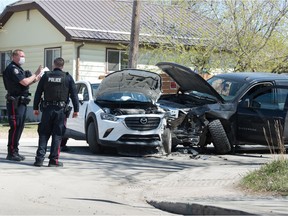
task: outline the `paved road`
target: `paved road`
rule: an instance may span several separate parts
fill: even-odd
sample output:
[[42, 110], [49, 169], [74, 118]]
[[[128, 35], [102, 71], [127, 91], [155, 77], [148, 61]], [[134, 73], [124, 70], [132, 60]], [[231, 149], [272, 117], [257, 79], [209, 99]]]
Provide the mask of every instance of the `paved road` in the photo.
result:
[[[43, 214], [60, 215], [156, 215], [169, 215], [169, 213], [160, 210], [148, 204], [143, 195], [150, 183], [164, 178], [172, 173], [175, 173], [188, 167], [191, 165], [191, 161], [183, 162], [170, 160], [154, 157], [126, 157], [113, 154], [107, 155], [92, 155], [89, 150], [85, 142], [69, 140], [69, 146], [72, 146], [73, 152], [67, 153], [61, 153], [61, 159], [64, 163], [64, 168], [38, 167], [33, 166], [36, 149], [37, 139], [26, 139], [21, 140], [20, 152], [26, 156], [25, 162], [13, 162], [5, 160], [6, 154], [6, 139], [0, 139], [0, 207], [0, 214], [3, 215], [39, 215]], [[48, 166], [48, 160], [45, 160], [44, 165]]]
[[[288, 212], [288, 205], [287, 198], [277, 198], [269, 196], [263, 196], [247, 195], [236, 187], [239, 180], [248, 172], [277, 157], [268, 153], [244, 153], [233, 155], [218, 156], [213, 154], [205, 155], [195, 155], [177, 152], [169, 156], [162, 156], [158, 154], [147, 155], [143, 157], [127, 157], [114, 154], [92, 155], [85, 142], [69, 140], [68, 146], [72, 147], [73, 152], [61, 153], [61, 159], [64, 163], [64, 168], [37, 167], [33, 166], [37, 143], [37, 139], [24, 138], [21, 142], [20, 150], [26, 157], [26, 161], [19, 163], [5, 160], [6, 154], [6, 139], [0, 139], [0, 215], [42, 215], [152, 215], [195, 214], [203, 214], [208, 211], [221, 214], [225, 213], [226, 208], [230, 214], [242, 213], [279, 214]], [[44, 164], [48, 165], [48, 159]]]

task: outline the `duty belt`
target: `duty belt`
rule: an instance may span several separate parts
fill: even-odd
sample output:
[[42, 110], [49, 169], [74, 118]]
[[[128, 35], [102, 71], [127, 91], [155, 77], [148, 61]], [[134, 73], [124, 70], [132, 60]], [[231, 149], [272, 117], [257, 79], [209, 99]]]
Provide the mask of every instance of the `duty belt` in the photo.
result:
[[46, 106], [53, 105], [54, 106], [65, 107], [66, 106], [66, 102], [62, 101], [44, 101], [43, 105]]
[[8, 93], [5, 97], [7, 101], [12, 102], [14, 102], [16, 106], [17, 105], [22, 104], [27, 104], [25, 105], [30, 104], [28, 103], [32, 100], [28, 97], [24, 96], [12, 96], [9, 94]]

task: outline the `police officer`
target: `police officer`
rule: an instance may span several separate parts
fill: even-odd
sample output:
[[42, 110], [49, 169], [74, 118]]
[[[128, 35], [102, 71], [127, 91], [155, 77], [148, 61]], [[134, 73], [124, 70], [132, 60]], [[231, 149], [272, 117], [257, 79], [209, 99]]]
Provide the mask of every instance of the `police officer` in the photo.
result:
[[[59, 162], [60, 144], [66, 128], [64, 124], [65, 118], [66, 118], [65, 113], [66, 109], [68, 106], [67, 102], [67, 98], [70, 97], [74, 108], [74, 111], [72, 116], [73, 118], [78, 116], [79, 108], [79, 103], [75, 83], [71, 75], [67, 72], [62, 71], [64, 64], [64, 58], [56, 58], [54, 61], [54, 67], [53, 71], [49, 71], [44, 74], [40, 80], [35, 93], [33, 108], [34, 110], [34, 115], [39, 115], [39, 106], [43, 107], [42, 108], [42, 113], [41, 122], [39, 123], [38, 130], [39, 135], [38, 148], [36, 154], [34, 166], [38, 166], [39, 167], [43, 166], [43, 163], [47, 149], [47, 143], [51, 135], [52, 136], [50, 152], [49, 158], [49, 162], [48, 166], [52, 167], [56, 167], [63, 166], [63, 163]], [[42, 93], [44, 93], [44, 98], [43, 102], [41, 102]]]
[[3, 73], [3, 79], [5, 88], [7, 91], [6, 100], [6, 104], [9, 123], [10, 127], [8, 137], [8, 153], [6, 159], [16, 161], [21, 161], [25, 159], [25, 156], [19, 154], [19, 141], [23, 131], [24, 127], [24, 123], [26, 116], [27, 109], [27, 105], [30, 101], [29, 94], [29, 86], [40, 79], [40, 73], [42, 68], [41, 64], [36, 72], [32, 75], [31, 71], [26, 71], [21, 67], [25, 62], [25, 56], [24, 51], [20, 49], [17, 49], [12, 52], [12, 61], [6, 68]]

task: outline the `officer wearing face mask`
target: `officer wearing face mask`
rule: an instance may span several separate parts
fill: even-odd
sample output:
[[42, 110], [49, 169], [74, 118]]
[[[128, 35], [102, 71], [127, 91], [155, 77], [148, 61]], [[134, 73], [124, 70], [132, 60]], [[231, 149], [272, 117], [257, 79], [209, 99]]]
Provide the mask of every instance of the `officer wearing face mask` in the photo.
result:
[[24, 128], [24, 122], [26, 117], [27, 105], [30, 101], [29, 94], [29, 86], [37, 81], [41, 78], [39, 74], [40, 74], [42, 68], [41, 64], [34, 74], [29, 71], [24, 71], [22, 66], [25, 62], [25, 55], [23, 50], [17, 49], [12, 52], [12, 61], [6, 68], [3, 73], [3, 79], [5, 88], [7, 92], [6, 97], [6, 103], [8, 119], [10, 127], [8, 137], [8, 153], [6, 158], [7, 160], [20, 161], [24, 160], [26, 158], [24, 156], [19, 154], [19, 148], [18, 150], [19, 142], [20, 138]]

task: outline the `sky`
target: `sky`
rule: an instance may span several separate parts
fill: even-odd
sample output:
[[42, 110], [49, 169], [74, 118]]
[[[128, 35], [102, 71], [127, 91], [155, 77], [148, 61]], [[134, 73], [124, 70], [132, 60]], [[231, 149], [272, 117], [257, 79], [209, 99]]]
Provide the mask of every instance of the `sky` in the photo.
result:
[[0, 0], [0, 12], [1, 14], [7, 5], [18, 1], [19, 0]]

